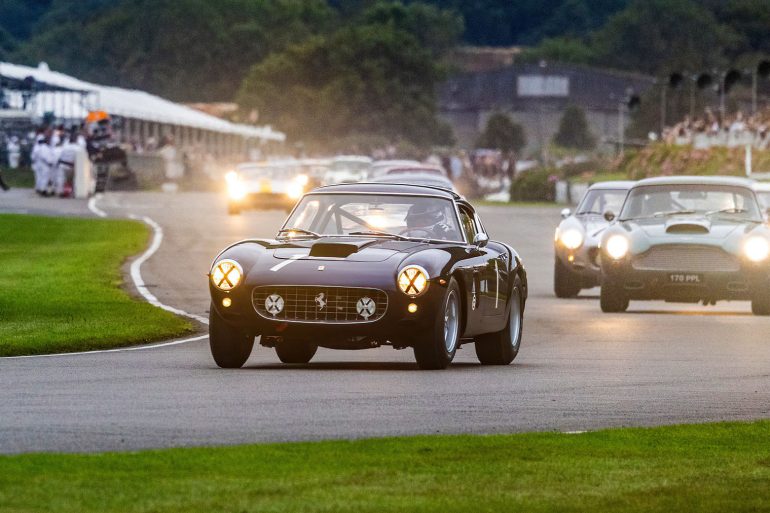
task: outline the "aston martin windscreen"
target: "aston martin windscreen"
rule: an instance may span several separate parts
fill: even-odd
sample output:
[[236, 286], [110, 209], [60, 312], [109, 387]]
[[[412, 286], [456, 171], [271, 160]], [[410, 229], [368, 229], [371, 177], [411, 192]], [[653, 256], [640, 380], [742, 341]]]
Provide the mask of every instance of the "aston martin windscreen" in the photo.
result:
[[579, 215], [592, 214], [601, 215], [608, 211], [618, 213], [622, 207], [627, 194], [627, 190], [611, 190], [595, 189], [587, 192], [577, 209], [575, 213]]
[[662, 217], [678, 215], [716, 215], [743, 221], [761, 221], [762, 218], [752, 191], [746, 188], [725, 185], [685, 184], [659, 185], [642, 186], [632, 189], [620, 215], [620, 221], [636, 219]]

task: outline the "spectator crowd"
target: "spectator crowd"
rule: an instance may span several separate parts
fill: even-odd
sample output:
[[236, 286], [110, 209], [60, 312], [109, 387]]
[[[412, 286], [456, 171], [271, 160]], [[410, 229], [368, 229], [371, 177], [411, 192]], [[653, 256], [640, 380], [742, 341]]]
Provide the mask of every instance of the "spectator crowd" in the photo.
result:
[[686, 117], [680, 122], [664, 131], [662, 138], [667, 144], [676, 145], [690, 145], [696, 149], [707, 149], [713, 147], [743, 147], [749, 145], [759, 150], [765, 150], [770, 148], [770, 108], [747, 117], [740, 111], [731, 116], [727, 116], [723, 119], [707, 107], [702, 116], [694, 118]]

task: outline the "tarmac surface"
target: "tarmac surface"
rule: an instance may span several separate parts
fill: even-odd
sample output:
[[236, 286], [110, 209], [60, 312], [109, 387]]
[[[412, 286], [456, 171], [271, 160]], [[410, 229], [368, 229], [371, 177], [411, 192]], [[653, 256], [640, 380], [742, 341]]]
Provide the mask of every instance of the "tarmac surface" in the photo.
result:
[[[321, 349], [308, 366], [281, 365], [272, 350], [257, 345], [243, 370], [220, 370], [213, 364], [206, 339], [177, 345], [136, 351], [0, 360], [0, 453], [40, 451], [83, 452], [185, 446], [443, 433], [498, 433], [540, 430], [576, 431], [618, 426], [639, 426], [770, 417], [770, 319], [751, 316], [749, 302], [719, 303], [716, 307], [632, 301], [628, 314], [601, 314], [596, 290], [584, 291], [577, 300], [558, 300], [552, 295], [553, 231], [559, 220], [559, 207], [482, 206], [478, 209], [493, 238], [511, 243], [522, 255], [529, 274], [531, 291], [527, 306], [521, 352], [510, 367], [481, 367], [470, 344], [460, 349], [453, 365], [445, 371], [418, 371], [411, 350], [397, 351], [389, 347], [350, 352]], [[272, 237], [286, 215], [282, 211], [254, 212], [228, 217], [223, 198], [214, 193], [109, 193], [98, 201], [98, 207], [113, 217], [148, 216], [162, 226], [165, 235], [159, 250], [141, 267], [146, 286], [162, 303], [205, 317], [209, 306], [206, 276], [211, 261], [226, 244], [245, 237]], [[0, 210], [93, 215], [84, 201], [34, 198], [28, 190], [0, 196]]]

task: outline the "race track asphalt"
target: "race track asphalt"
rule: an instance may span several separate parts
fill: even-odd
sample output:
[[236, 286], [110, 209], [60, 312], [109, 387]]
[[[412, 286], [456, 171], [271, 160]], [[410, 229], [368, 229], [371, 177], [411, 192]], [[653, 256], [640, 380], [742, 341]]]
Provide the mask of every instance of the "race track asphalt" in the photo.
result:
[[[209, 355], [207, 340], [140, 351], [23, 359], [0, 359], [0, 452], [133, 450], [144, 448], [441, 433], [492, 433], [540, 430], [576, 431], [615, 426], [633, 426], [770, 417], [770, 319], [751, 316], [748, 302], [721, 303], [714, 307], [633, 301], [627, 314], [601, 314], [595, 289], [574, 300], [558, 300], [552, 296], [552, 236], [559, 219], [558, 207], [480, 207], [482, 217], [494, 238], [511, 243], [522, 255], [530, 277], [531, 290], [521, 351], [513, 366], [481, 368], [471, 345], [463, 347], [448, 371], [417, 371], [411, 350], [378, 349], [350, 352], [321, 350], [307, 367], [281, 365], [272, 350], [257, 345], [244, 370], [218, 370]], [[205, 317], [208, 310], [206, 275], [211, 259], [229, 242], [250, 236], [272, 236], [286, 214], [276, 211], [227, 216], [223, 199], [214, 193], [110, 193], [98, 205], [112, 216], [147, 215], [162, 225], [165, 237], [159, 251], [143, 267], [144, 281], [161, 302]], [[68, 212], [76, 215], [89, 212], [69, 205]]]

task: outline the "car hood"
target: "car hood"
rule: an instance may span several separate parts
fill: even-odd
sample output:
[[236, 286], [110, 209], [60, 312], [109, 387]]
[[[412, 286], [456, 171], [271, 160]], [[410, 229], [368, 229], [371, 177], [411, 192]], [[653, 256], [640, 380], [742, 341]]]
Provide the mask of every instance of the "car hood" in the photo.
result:
[[282, 244], [277, 244], [271, 248], [273, 256], [278, 259], [295, 259], [301, 257], [311, 257], [315, 260], [344, 260], [352, 262], [379, 262], [384, 261], [398, 253], [409, 253], [427, 247], [427, 243], [416, 241], [401, 241], [377, 237], [371, 238], [338, 238], [324, 237], [319, 239], [298, 241]]
[[714, 242], [723, 241], [735, 233], [745, 231], [746, 224], [717, 218], [711, 218], [696, 216], [679, 216], [660, 219], [651, 219], [632, 221], [627, 222], [631, 227], [640, 229], [651, 241], [662, 240], [672, 240], [680, 237], [689, 239], [693, 237], [703, 241]]

